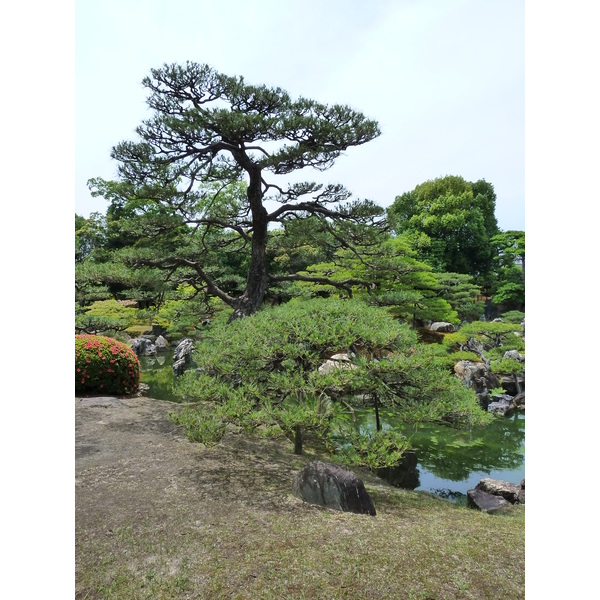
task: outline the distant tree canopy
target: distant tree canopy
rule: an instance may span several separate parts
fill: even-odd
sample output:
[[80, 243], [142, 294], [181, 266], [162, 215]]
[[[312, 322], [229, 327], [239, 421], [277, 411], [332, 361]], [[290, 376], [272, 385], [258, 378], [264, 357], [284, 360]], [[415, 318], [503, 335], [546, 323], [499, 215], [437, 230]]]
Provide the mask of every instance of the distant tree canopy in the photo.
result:
[[[341, 186], [310, 183], [282, 184], [277, 177], [308, 167], [326, 171], [347, 148], [365, 143], [380, 135], [378, 124], [345, 105], [328, 106], [302, 97], [294, 101], [283, 89], [247, 84], [243, 78], [223, 75], [206, 65], [188, 62], [184, 65], [171, 64], [152, 70], [142, 83], [150, 92], [147, 103], [154, 113], [136, 129], [140, 141], [121, 143], [112, 149], [112, 157], [119, 162], [119, 182], [91, 179], [90, 187], [94, 195], [104, 196], [111, 204], [107, 215], [116, 220], [125, 220], [140, 233], [171, 236], [172, 250], [168, 253], [138, 253], [135, 264], [162, 268], [170, 272], [182, 267], [205, 292], [218, 297], [234, 308], [232, 319], [248, 315], [259, 309], [269, 288], [273, 283], [267, 258], [267, 242], [272, 226], [285, 227], [288, 222], [311, 216], [324, 228], [333, 231], [339, 222], [375, 225], [384, 210], [367, 201], [349, 201], [350, 193]], [[210, 268], [211, 254], [225, 250], [245, 267], [244, 283], [228, 290], [221, 286]], [[183, 225], [195, 227], [200, 233], [192, 248], [187, 243], [180, 246]], [[277, 283], [284, 281], [285, 274], [278, 274]]]
[[403, 233], [412, 236], [413, 247], [419, 251], [419, 257], [438, 271], [466, 274], [473, 276], [478, 284], [488, 288], [494, 250], [491, 238], [499, 232], [495, 216], [495, 204], [496, 196], [492, 185], [484, 180], [471, 183], [458, 176], [446, 176], [422, 183], [413, 190], [397, 197], [387, 211], [388, 219], [393, 230], [398, 234]]
[[525, 231], [510, 230], [496, 235], [491, 240], [497, 250], [494, 261], [495, 280], [495, 292], [493, 298], [494, 303], [502, 306], [507, 310], [515, 310], [522, 311], [525, 307]]

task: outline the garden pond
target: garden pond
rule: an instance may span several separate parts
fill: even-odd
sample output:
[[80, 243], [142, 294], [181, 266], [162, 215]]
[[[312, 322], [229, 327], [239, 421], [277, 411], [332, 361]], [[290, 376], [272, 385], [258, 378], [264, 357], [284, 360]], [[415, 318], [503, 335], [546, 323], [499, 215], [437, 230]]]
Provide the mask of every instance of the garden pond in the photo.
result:
[[[415, 455], [408, 455], [404, 465], [398, 468], [384, 470], [378, 473], [392, 484], [404, 488], [430, 492], [457, 503], [466, 504], [466, 491], [474, 487], [482, 478], [489, 477], [517, 484], [525, 477], [525, 413], [515, 413], [507, 417], [498, 417], [489, 426], [465, 430], [458, 430], [448, 426], [427, 423], [409, 425], [399, 422], [392, 411], [380, 410], [380, 416], [383, 428], [399, 429], [409, 440]], [[174, 401], [173, 389], [172, 350], [152, 357], [140, 356], [141, 382], [149, 386], [148, 397]], [[376, 427], [374, 412], [369, 410], [355, 410], [356, 425], [364, 432], [374, 431]]]

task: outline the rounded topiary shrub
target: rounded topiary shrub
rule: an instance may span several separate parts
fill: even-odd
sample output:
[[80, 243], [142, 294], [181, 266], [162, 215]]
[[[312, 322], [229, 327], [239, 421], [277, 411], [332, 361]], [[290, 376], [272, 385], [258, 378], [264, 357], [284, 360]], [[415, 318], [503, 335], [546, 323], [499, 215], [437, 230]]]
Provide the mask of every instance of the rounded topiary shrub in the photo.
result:
[[138, 358], [131, 348], [125, 344], [109, 337], [92, 335], [75, 335], [75, 375], [76, 393], [96, 393], [133, 394], [138, 388], [140, 380], [140, 366]]

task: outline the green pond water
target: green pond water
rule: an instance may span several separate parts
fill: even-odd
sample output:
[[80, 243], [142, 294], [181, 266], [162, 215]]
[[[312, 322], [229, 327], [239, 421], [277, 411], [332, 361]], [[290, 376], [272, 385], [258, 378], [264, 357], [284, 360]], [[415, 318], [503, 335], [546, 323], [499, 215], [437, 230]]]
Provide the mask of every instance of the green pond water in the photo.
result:
[[[465, 503], [467, 490], [473, 488], [485, 476], [518, 484], [525, 476], [525, 417], [523, 413], [516, 413], [508, 417], [498, 417], [489, 426], [467, 430], [458, 430], [447, 426], [430, 424], [407, 425], [400, 422], [391, 411], [379, 410], [383, 428], [393, 428], [399, 430], [409, 439], [415, 454], [403, 467], [380, 473], [389, 482], [400, 487], [431, 492], [456, 502]], [[150, 387], [148, 397], [171, 401], [176, 400], [173, 394], [174, 378], [172, 368], [172, 350], [152, 357], [140, 357], [141, 371], [141, 381]], [[376, 429], [374, 412], [370, 410], [355, 411], [357, 425], [363, 433]]]
[[170, 349], [165, 352], [158, 353], [154, 356], [139, 356], [141, 371], [141, 382], [149, 386], [148, 396], [157, 399], [171, 401], [177, 401], [173, 393], [174, 383], [174, 376], [172, 368], [173, 360], [173, 350]]
[[[379, 411], [383, 428], [392, 428], [400, 431], [408, 438], [416, 456], [416, 465], [410, 465], [382, 474], [389, 482], [406, 488], [428, 491], [458, 502], [466, 501], [466, 491], [474, 487], [484, 476], [517, 484], [525, 477], [525, 413], [516, 413], [507, 417], [498, 417], [488, 426], [464, 430], [458, 430], [447, 426], [428, 423], [413, 425], [402, 424], [391, 411]], [[356, 412], [360, 431], [375, 431], [376, 426], [373, 411]]]

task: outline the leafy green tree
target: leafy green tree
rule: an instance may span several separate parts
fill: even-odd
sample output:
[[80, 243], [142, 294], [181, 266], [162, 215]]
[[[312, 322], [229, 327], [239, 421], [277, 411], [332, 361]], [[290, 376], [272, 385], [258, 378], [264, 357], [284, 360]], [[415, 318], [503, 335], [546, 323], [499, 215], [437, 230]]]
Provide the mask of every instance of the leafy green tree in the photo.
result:
[[522, 389], [519, 380], [519, 376], [524, 374], [525, 368], [523, 362], [512, 358], [507, 358], [501, 357], [490, 364], [492, 372], [504, 375], [511, 376], [514, 382], [517, 393], [521, 393]]
[[357, 245], [351, 248], [341, 247], [334, 252], [329, 261], [310, 265], [299, 274], [300, 288], [304, 287], [311, 294], [329, 295], [337, 292], [342, 297], [357, 297], [377, 306], [388, 306], [393, 314], [405, 321], [440, 319], [456, 320], [456, 314], [445, 300], [437, 297], [436, 280], [429, 266], [415, 258], [416, 254], [402, 237], [395, 238], [379, 236], [378, 244], [367, 247]]
[[95, 252], [82, 262], [76, 264], [75, 273], [75, 297], [80, 307], [85, 307], [95, 301], [113, 298], [124, 299], [131, 299], [158, 305], [162, 302], [167, 287], [162, 275], [149, 268], [140, 268], [132, 269], [118, 259], [114, 253], [108, 253], [102, 262], [95, 261]]
[[493, 297], [494, 304], [501, 305], [506, 310], [512, 310], [523, 311], [525, 306], [525, 235], [524, 231], [510, 230], [494, 236], [491, 241], [496, 246], [495, 266], [497, 277], [496, 288]]
[[494, 212], [496, 196], [492, 185], [484, 180], [471, 183], [458, 176], [445, 176], [420, 184], [413, 190], [398, 196], [388, 209], [387, 214], [391, 227], [399, 234], [405, 232], [412, 236], [414, 247], [418, 249], [420, 258], [432, 265], [436, 271], [467, 274], [473, 276], [478, 284], [487, 287], [494, 254], [491, 238], [499, 232]]
[[75, 259], [76, 263], [80, 263], [93, 252], [94, 249], [103, 245], [106, 239], [105, 230], [105, 220], [103, 216], [96, 212], [91, 214], [88, 219], [82, 216], [75, 214]]
[[484, 302], [480, 299], [481, 293], [481, 289], [473, 283], [473, 278], [468, 275], [456, 273], [440, 273], [434, 272], [433, 275], [437, 282], [437, 292], [439, 296], [446, 300], [457, 314], [460, 321], [469, 321], [478, 320], [482, 314], [484, 309]]
[[501, 314], [502, 321], [512, 323], [519, 323], [519, 324], [523, 322], [525, 318], [525, 313], [521, 311], [513, 310]]
[[192, 286], [182, 285], [169, 294], [168, 298], [158, 307], [153, 310], [151, 318], [153, 324], [163, 329], [167, 338], [172, 341], [187, 337], [197, 338], [206, 325], [222, 311], [227, 308], [216, 298], [211, 299], [197, 293]]
[[499, 233], [493, 237], [491, 241], [497, 247], [497, 262], [502, 267], [511, 267], [514, 265], [520, 265], [522, 271], [523, 279], [525, 278], [525, 232], [517, 230], [510, 230], [508, 231]]
[[[165, 256], [158, 260], [139, 257], [138, 262], [169, 270], [183, 267], [193, 271], [207, 293], [218, 297], [233, 308], [232, 319], [252, 314], [260, 308], [271, 283], [267, 254], [269, 228], [302, 216], [317, 215], [332, 222], [342, 221], [373, 222], [383, 210], [367, 202], [349, 202], [349, 192], [339, 185], [323, 185], [312, 183], [281, 184], [278, 178], [308, 167], [325, 171], [348, 148], [368, 142], [380, 134], [378, 124], [345, 105], [328, 106], [306, 98], [293, 99], [282, 89], [247, 84], [242, 77], [231, 77], [218, 73], [208, 66], [189, 62], [184, 65], [171, 64], [152, 70], [142, 83], [150, 92], [147, 103], [154, 114], [137, 128], [139, 142], [123, 142], [112, 149], [112, 157], [119, 162], [119, 182], [96, 179], [90, 182], [92, 191], [111, 200], [113, 211], [146, 212], [161, 227], [177, 227], [177, 217], [185, 224], [220, 232], [221, 242], [244, 252], [248, 259], [242, 293], [231, 293], [219, 286], [205, 267], [204, 256]], [[220, 190], [242, 181], [245, 187], [245, 197], [232, 202], [220, 200]]]
[[104, 300], [98, 300], [85, 310], [80, 311], [76, 316], [76, 321], [75, 328], [78, 333], [85, 333], [116, 332], [123, 331], [133, 325], [138, 323], [139, 318], [138, 311], [133, 308], [124, 306], [112, 298]]
[[[310, 265], [301, 273], [312, 276], [315, 280], [320, 277], [324, 280], [316, 287], [306, 287], [312, 294], [321, 292], [327, 294], [337, 292], [343, 295], [359, 297], [377, 306], [388, 306], [395, 316], [415, 324], [426, 321], [447, 321], [457, 324], [462, 320], [473, 319], [481, 316], [483, 304], [478, 298], [480, 290], [468, 275], [449, 273], [437, 273], [428, 265], [416, 258], [417, 252], [412, 249], [408, 236], [384, 237], [380, 235], [378, 243], [370, 247], [340, 248], [334, 252], [329, 261]], [[338, 286], [337, 290], [333, 287], [332, 281]]]

